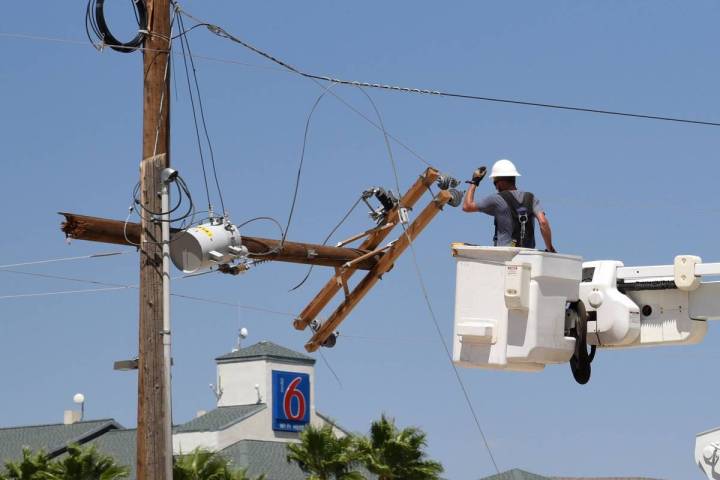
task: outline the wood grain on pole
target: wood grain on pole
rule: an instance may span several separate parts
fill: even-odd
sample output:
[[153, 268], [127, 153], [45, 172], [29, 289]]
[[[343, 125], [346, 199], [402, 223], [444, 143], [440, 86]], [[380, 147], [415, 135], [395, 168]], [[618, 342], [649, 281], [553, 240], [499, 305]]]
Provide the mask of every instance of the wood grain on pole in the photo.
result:
[[305, 346], [306, 350], [310, 352], [317, 350], [322, 344], [335, 330], [353, 309], [379, 280], [381, 276], [389, 270], [397, 259], [417, 236], [441, 210], [444, 205], [453, 197], [448, 191], [441, 191], [437, 196], [418, 216], [409, 226], [405, 234], [401, 235], [378, 263], [358, 284], [327, 320], [314, 334], [310, 340]]
[[[355, 269], [346, 269], [341, 272], [341, 276], [334, 276], [321, 290], [293, 322], [294, 327], [299, 330], [304, 330], [328, 304], [338, 292], [342, 285], [346, 285], [348, 280], [354, 273]], [[439, 172], [435, 169], [430, 167], [421, 175], [400, 200], [399, 205], [395, 207], [389, 212], [385, 221], [389, 223], [398, 224], [398, 207], [412, 208], [439, 176]], [[379, 228], [365, 239], [359, 247], [359, 249], [370, 251], [376, 249], [392, 230], [392, 228]]]
[[[163, 325], [161, 225], [144, 214], [141, 224], [140, 243], [139, 363], [138, 376], [137, 443], [137, 480], [172, 480], [172, 438], [167, 438], [172, 415], [164, 406], [164, 389], [170, 387], [164, 384], [164, 366], [162, 333]], [[157, 212], [161, 211], [161, 185], [160, 172], [170, 164], [169, 152], [170, 110], [170, 57], [169, 53], [171, 32], [169, 0], [146, 0], [149, 17], [148, 31], [143, 52], [144, 87], [143, 92], [143, 134], [140, 188], [141, 204], [149, 211]]]
[[[355, 260], [362, 256], [366, 255], [369, 251], [353, 248], [339, 247], [297, 242], [285, 241], [280, 250], [281, 244], [280, 240], [258, 237], [242, 236], [242, 243], [249, 251], [248, 258], [333, 267], [339, 267], [347, 262]], [[123, 245], [139, 245], [141, 227], [140, 224], [107, 219], [64, 212], [60, 213], [66, 218], [61, 227], [67, 238]], [[382, 256], [383, 252], [379, 252], [357, 263], [354, 267], [363, 270], [370, 270]], [[171, 232], [178, 233], [179, 229], [171, 229]]]

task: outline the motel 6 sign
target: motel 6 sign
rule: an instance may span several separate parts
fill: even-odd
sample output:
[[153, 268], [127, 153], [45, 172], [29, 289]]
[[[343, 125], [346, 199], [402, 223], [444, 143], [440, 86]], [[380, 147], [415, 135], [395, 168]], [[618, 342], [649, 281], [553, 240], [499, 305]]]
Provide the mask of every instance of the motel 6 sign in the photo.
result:
[[305, 425], [309, 423], [310, 417], [310, 382], [309, 375], [305, 373], [289, 372], [272, 370], [273, 403], [273, 430], [279, 431], [296, 432], [302, 431]]

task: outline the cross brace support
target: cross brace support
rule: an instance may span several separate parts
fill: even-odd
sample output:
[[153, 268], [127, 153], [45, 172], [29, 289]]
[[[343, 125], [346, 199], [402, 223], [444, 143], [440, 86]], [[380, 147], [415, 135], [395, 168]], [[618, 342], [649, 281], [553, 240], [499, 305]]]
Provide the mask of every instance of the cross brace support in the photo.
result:
[[[405, 232], [395, 241], [385, 254], [349, 294], [326, 321], [319, 327], [305, 347], [307, 351], [312, 352], [318, 349], [378, 281], [384, 273], [391, 269], [396, 260], [417, 236], [441, 210], [444, 205], [453, 197], [448, 191], [442, 191], [427, 206], [409, 226]], [[332, 279], [333, 284], [337, 284], [335, 279]]]

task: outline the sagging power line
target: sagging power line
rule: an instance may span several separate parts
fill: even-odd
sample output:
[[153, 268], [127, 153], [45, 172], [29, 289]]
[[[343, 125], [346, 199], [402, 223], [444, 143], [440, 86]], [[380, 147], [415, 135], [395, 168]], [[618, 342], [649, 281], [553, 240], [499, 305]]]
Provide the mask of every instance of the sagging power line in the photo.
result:
[[505, 98], [468, 94], [432, 89], [391, 85], [387, 84], [343, 79], [325, 75], [321, 75], [301, 70], [265, 51], [228, 32], [221, 27], [198, 19], [177, 6], [179, 13], [197, 22], [197, 26], [205, 26], [211, 33], [239, 44], [257, 54], [286, 69], [307, 78], [332, 83], [402, 92], [478, 101], [490, 102], [551, 109], [617, 116], [709, 126], [720, 127], [720, 122], [715, 122], [669, 116], [628, 112], [579, 106], [574, 106], [548, 102], [536, 102], [518, 99]]

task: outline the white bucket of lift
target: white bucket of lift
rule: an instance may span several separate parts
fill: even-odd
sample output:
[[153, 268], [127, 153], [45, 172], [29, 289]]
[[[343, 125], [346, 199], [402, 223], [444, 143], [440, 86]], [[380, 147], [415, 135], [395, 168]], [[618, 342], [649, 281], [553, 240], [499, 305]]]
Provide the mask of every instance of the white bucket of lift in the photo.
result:
[[574, 354], [575, 338], [565, 336], [565, 318], [566, 302], [578, 301], [578, 287], [582, 274], [582, 258], [575, 256], [549, 253], [536, 250], [510, 247], [484, 247], [457, 243], [452, 245], [452, 253], [457, 261], [455, 314], [453, 342], [453, 362], [459, 366], [524, 371], [541, 371], [546, 364], [565, 363]]
[[173, 264], [179, 269], [186, 273], [193, 273], [200, 269], [231, 262], [244, 252], [241, 245], [241, 237], [236, 227], [230, 223], [214, 224], [207, 223], [178, 232], [172, 236], [170, 244], [170, 253]]

